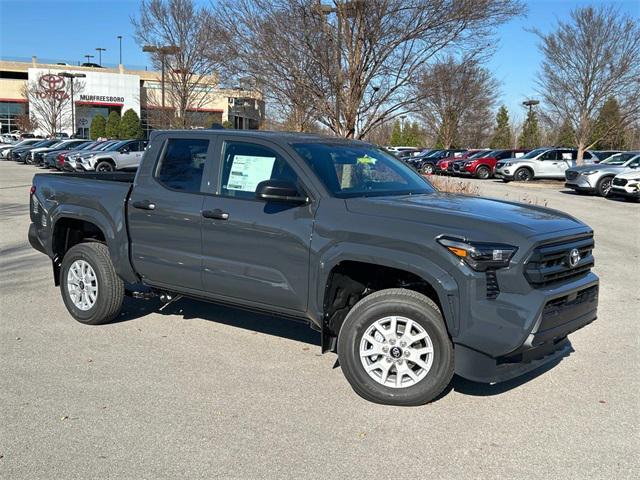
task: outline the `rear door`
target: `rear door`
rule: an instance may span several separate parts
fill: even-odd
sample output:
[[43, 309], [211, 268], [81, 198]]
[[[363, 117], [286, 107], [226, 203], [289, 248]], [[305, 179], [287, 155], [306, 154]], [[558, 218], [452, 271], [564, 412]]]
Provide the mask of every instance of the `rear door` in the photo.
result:
[[151, 285], [171, 287], [177, 290], [202, 290], [201, 272], [202, 268], [202, 252], [201, 233], [202, 219], [201, 212], [204, 200], [201, 188], [209, 164], [207, 160], [211, 155], [213, 141], [209, 137], [190, 134], [183, 137], [176, 135], [159, 142], [150, 153], [150, 161], [155, 158], [155, 164], [138, 175], [128, 205], [128, 214], [131, 243], [132, 262], [137, 272]]
[[203, 284], [206, 291], [215, 296], [301, 312], [307, 309], [310, 246], [314, 208], [313, 203], [303, 205], [271, 202], [256, 199], [255, 191], [258, 183], [270, 179], [285, 180], [296, 184], [302, 194], [309, 195], [310, 191], [304, 184], [304, 174], [291, 156], [278, 145], [259, 139], [224, 137], [221, 147], [222, 155], [213, 194], [205, 199], [204, 212], [218, 213], [217, 218], [203, 218]]

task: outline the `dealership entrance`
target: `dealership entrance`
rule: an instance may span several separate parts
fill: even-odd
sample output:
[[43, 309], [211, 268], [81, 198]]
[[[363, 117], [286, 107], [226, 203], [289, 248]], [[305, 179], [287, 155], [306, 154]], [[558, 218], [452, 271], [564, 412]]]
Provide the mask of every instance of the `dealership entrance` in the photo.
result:
[[122, 114], [122, 105], [88, 105], [82, 102], [76, 102], [76, 111], [75, 115], [76, 121], [76, 136], [82, 138], [90, 138], [90, 127], [94, 117], [101, 115], [107, 120], [110, 113], [114, 110], [120, 117]]

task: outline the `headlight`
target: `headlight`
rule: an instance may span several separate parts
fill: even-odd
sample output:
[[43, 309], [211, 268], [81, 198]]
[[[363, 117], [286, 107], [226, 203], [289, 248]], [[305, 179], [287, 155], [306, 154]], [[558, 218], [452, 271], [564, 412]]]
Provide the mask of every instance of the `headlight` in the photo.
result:
[[580, 172], [584, 175], [590, 175], [594, 174], [598, 172], [597, 170], [589, 170], [591, 171]]
[[466, 166], [470, 166], [474, 163], [472, 162], [465, 162], [464, 165]]
[[513, 163], [511, 162], [506, 162], [501, 165], [505, 167], [513, 166]]
[[442, 245], [451, 253], [464, 262], [473, 269], [477, 271], [485, 271], [489, 269], [495, 269], [507, 267], [511, 259], [518, 249], [517, 247], [505, 244], [474, 242], [464, 240], [460, 238], [445, 236], [441, 236], [436, 240]]

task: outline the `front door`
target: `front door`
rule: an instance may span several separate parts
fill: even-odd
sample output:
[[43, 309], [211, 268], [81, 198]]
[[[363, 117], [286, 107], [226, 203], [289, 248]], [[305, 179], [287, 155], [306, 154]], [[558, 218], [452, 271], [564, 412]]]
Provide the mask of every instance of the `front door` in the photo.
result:
[[236, 140], [228, 138], [224, 141], [215, 195], [206, 198], [203, 210], [217, 214], [217, 218], [203, 218], [203, 288], [214, 296], [221, 296], [230, 300], [235, 299], [302, 312], [307, 308], [310, 245], [313, 219], [313, 204], [296, 205], [258, 200], [255, 194], [257, 183], [270, 179], [285, 180], [296, 184], [301, 192], [308, 194], [301, 182], [298, 168], [285, 151], [270, 143], [257, 140]]
[[159, 153], [160, 159], [152, 174], [139, 175], [129, 200], [128, 211], [132, 262], [136, 270], [148, 284], [191, 290], [202, 290], [201, 271], [202, 267], [201, 212], [204, 200], [201, 189], [206, 161], [210, 152], [210, 141], [206, 138], [170, 138], [164, 142]]

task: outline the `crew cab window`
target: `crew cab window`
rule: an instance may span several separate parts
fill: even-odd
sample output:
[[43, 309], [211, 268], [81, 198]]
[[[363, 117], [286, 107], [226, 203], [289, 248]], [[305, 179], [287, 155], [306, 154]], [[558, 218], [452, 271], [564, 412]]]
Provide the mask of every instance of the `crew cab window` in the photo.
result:
[[255, 199], [256, 186], [261, 182], [267, 180], [280, 180], [297, 184], [298, 178], [296, 174], [284, 158], [272, 149], [261, 145], [244, 142], [225, 142], [221, 180], [221, 192], [223, 196], [248, 199]]
[[200, 192], [200, 189], [207, 152], [209, 145], [209, 141], [204, 139], [169, 139], [165, 148], [164, 153], [156, 169], [155, 179], [168, 188], [188, 192]]

